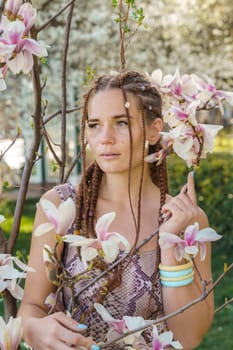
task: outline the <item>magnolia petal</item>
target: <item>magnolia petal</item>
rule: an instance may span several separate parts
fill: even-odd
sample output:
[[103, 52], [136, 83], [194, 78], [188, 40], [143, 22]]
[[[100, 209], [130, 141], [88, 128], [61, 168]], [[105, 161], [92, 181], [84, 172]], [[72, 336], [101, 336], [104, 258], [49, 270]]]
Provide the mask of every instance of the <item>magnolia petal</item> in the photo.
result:
[[110, 225], [115, 218], [116, 214], [115, 212], [110, 212], [106, 214], [105, 214], [98, 219], [95, 228], [97, 236], [100, 240], [105, 240], [106, 238], [106, 234]]
[[44, 223], [40, 225], [35, 229], [34, 233], [35, 237], [36, 235], [37, 237], [42, 235], [54, 229], [54, 225], [51, 223]]
[[129, 251], [130, 249], [130, 245], [127, 239], [122, 235], [116, 232], [110, 232], [108, 236], [108, 240], [111, 239], [116, 239], [117, 242], [122, 244], [124, 246], [125, 250], [125, 251]]
[[58, 210], [58, 225], [57, 232], [58, 234], [62, 234], [66, 233], [67, 229], [72, 225], [75, 218], [76, 212], [76, 210], [74, 202], [71, 198], [68, 198], [68, 199], [60, 204], [57, 210]]
[[183, 349], [183, 347], [179, 341], [172, 341], [171, 344], [175, 349]]
[[94, 259], [98, 254], [98, 252], [96, 248], [90, 247], [82, 247], [81, 250], [81, 255], [82, 261], [83, 261], [85, 265], [87, 261], [90, 261]]
[[18, 271], [18, 270], [8, 265], [4, 265], [0, 266], [0, 277], [1, 275], [3, 279], [9, 279], [24, 278], [26, 277], [26, 273]]
[[206, 256], [206, 244], [203, 242], [199, 242], [200, 252], [200, 257], [201, 261], [204, 261]]
[[58, 210], [54, 203], [49, 200], [45, 199], [46, 198], [41, 198], [39, 202], [39, 203], [41, 206], [46, 215], [55, 228], [57, 227], [57, 223], [59, 218], [58, 211]]
[[208, 227], [208, 228], [203, 229], [197, 232], [196, 237], [195, 235], [195, 240], [199, 242], [215, 241], [221, 239], [222, 237], [221, 235], [217, 234], [217, 232], [213, 229]]
[[162, 231], [159, 235], [159, 244], [162, 249], [167, 249], [171, 248], [175, 244], [179, 243], [183, 243], [183, 240], [181, 238], [174, 234], [163, 232]]
[[28, 51], [24, 51], [23, 53], [24, 57], [24, 60], [22, 69], [23, 73], [28, 74], [32, 69], [33, 65], [34, 61], [33, 63], [33, 58], [32, 54]]
[[104, 260], [108, 263], [109, 263], [113, 262], [116, 258], [119, 252], [119, 250], [118, 243], [112, 240], [106, 240], [108, 241], [103, 241], [101, 242], [102, 248], [104, 252]]
[[6, 282], [2, 281], [4, 280], [0, 278], [0, 292], [4, 291], [7, 287]]
[[22, 52], [20, 52], [12, 59], [8, 59], [7, 61], [7, 65], [9, 68], [14, 74], [18, 74], [22, 69], [24, 64], [24, 57]]
[[20, 342], [22, 335], [23, 330], [22, 327], [22, 318], [20, 317], [15, 317], [17, 318], [10, 317], [9, 321], [8, 322], [7, 327], [12, 343], [11, 348], [12, 350], [16, 350]]
[[233, 92], [227, 91], [225, 91], [219, 90], [219, 92], [229, 104], [233, 105]]
[[11, 261], [12, 259], [16, 265], [24, 271], [31, 272], [35, 272], [35, 269], [30, 267], [30, 266], [27, 265], [22, 262], [16, 257], [10, 257]]
[[195, 245], [191, 245], [193, 246], [186, 246], [184, 249], [186, 254], [193, 256], [197, 256], [196, 255], [198, 252], [198, 247]]
[[28, 38], [26, 39], [22, 39], [23, 45], [23, 50], [27, 50], [28, 51], [36, 56], [40, 57], [44, 57], [48, 56], [48, 53], [46, 48], [45, 45], [38, 43], [36, 40]]
[[159, 335], [159, 337], [158, 337], [164, 347], [165, 346], [170, 345], [172, 341], [173, 337], [173, 332], [171, 331], [166, 331], [168, 332], [164, 332]]
[[[124, 320], [126, 325], [128, 329], [129, 330], [133, 330], [146, 325], [146, 322], [143, 317], [139, 316], [124, 316], [123, 319]], [[140, 334], [142, 332], [141, 330]]]
[[103, 321], [108, 322], [114, 321], [115, 320], [103, 305], [98, 303], [94, 303], [94, 307], [101, 317], [102, 317]]
[[184, 258], [185, 254], [184, 246], [180, 244], [179, 243], [176, 247], [175, 245], [174, 251], [173, 251], [175, 259], [179, 262]]
[[162, 80], [163, 74], [161, 70], [159, 69], [155, 70], [154, 70], [151, 75], [150, 80], [151, 78], [152, 83], [154, 83], [159, 86], [162, 84]]
[[24, 292], [23, 288], [22, 288], [17, 284], [14, 285], [14, 289], [12, 286], [12, 284], [9, 280], [7, 283], [7, 288], [8, 290], [15, 299], [22, 300]]
[[[72, 246], [81, 247], [85, 247], [85, 248], [95, 243], [96, 241], [97, 243], [97, 239], [87, 238], [81, 239], [81, 238], [80, 236], [78, 240], [78, 238], [74, 239], [71, 243]], [[70, 237], [69, 240], [71, 240]], [[68, 240], [67, 242], [69, 243]], [[68, 236], [67, 234], [66, 236]], [[78, 237], [77, 235], [76, 237]]]

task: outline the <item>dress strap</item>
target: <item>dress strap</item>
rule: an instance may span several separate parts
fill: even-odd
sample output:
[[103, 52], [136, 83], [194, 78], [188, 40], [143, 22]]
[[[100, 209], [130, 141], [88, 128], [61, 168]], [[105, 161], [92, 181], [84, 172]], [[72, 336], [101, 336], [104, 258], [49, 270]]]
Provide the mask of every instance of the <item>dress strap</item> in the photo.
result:
[[54, 188], [60, 197], [62, 201], [64, 201], [70, 197], [71, 198], [75, 201], [76, 196], [76, 192], [74, 186], [70, 183], [64, 183], [66, 184], [61, 184], [54, 187]]

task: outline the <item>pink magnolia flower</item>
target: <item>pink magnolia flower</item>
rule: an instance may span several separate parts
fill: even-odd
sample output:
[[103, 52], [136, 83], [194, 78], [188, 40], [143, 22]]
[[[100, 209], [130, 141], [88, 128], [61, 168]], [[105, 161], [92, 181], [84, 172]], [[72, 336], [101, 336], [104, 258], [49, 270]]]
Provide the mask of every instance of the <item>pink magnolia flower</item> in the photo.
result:
[[46, 199], [41, 198], [39, 203], [44, 211], [49, 220], [49, 222], [44, 223], [38, 226], [34, 232], [35, 236], [39, 236], [52, 230], [54, 230], [58, 235], [63, 236], [72, 224], [75, 218], [76, 211], [74, 202], [70, 197], [65, 201], [61, 202], [61, 204], [57, 207], [50, 201]]
[[[17, 299], [22, 299], [23, 294], [23, 290], [17, 283], [17, 279], [27, 278], [26, 277], [26, 272], [34, 272], [35, 270], [29, 267], [20, 261], [18, 258], [10, 256], [10, 254], [0, 254], [0, 292], [4, 291], [6, 289]], [[23, 272], [20, 271], [14, 268], [14, 263], [20, 268]]]
[[18, 13], [19, 10], [23, 2], [22, 0], [7, 0], [6, 4], [5, 5], [5, 12], [9, 20], [16, 20]]
[[24, 3], [20, 8], [18, 14], [21, 18], [22, 16], [25, 27], [24, 36], [28, 35], [29, 32], [32, 27], [35, 23], [36, 18], [37, 14], [36, 9], [32, 7], [33, 6], [29, 3]]
[[19, 344], [21, 340], [23, 331], [22, 325], [22, 321], [21, 317], [14, 318], [11, 316], [7, 324], [5, 322], [1, 316], [0, 319], [0, 346], [1, 350], [17, 350]]
[[169, 346], [171, 346], [176, 349], [183, 349], [183, 348], [179, 341], [173, 341], [173, 332], [170, 331], [164, 332], [159, 335], [158, 332], [157, 328], [155, 325], [153, 328], [153, 333], [152, 350], [161, 350], [165, 349]]
[[217, 89], [211, 80], [207, 76], [206, 81], [194, 74], [192, 74], [191, 77], [193, 81], [196, 85], [198, 88], [199, 92], [196, 97], [196, 98], [200, 100], [200, 104], [207, 107], [218, 107], [223, 115], [223, 111], [224, 112], [222, 103], [225, 99], [229, 104], [233, 105], [233, 92], [218, 90]]
[[[147, 325], [148, 321], [144, 320], [142, 317], [138, 316], [123, 316], [123, 319], [121, 320], [113, 318], [103, 305], [98, 303], [94, 303], [94, 307], [98, 313], [99, 313], [103, 320], [109, 324], [110, 328], [110, 329], [107, 335], [108, 339], [109, 340], [113, 340], [117, 338], [118, 336], [130, 331], [136, 330], [136, 329]], [[138, 342], [140, 342], [143, 340], [141, 336], [142, 331], [137, 331], [139, 332], [134, 333], [123, 338], [124, 343], [132, 346]]]
[[6, 64], [11, 70], [14, 74], [18, 74], [21, 70], [26, 74], [30, 72], [32, 68], [33, 64], [33, 55], [40, 57], [44, 57], [47, 56], [47, 51], [45, 46], [39, 43], [35, 40], [30, 38], [24, 37], [25, 30], [26, 28], [24, 22], [18, 21], [10, 22], [6, 25], [3, 36], [0, 39], [0, 55], [5, 56], [5, 60]]
[[119, 253], [120, 245], [122, 245], [127, 252], [130, 248], [129, 242], [120, 234], [116, 232], [109, 232], [108, 229], [115, 217], [115, 212], [110, 212], [100, 217], [97, 221], [95, 228], [97, 239], [93, 238], [93, 239], [75, 235], [67, 235], [64, 237], [64, 241], [70, 243], [74, 246], [81, 246], [81, 253], [82, 261], [86, 267], [88, 261], [92, 260], [101, 252], [103, 253], [103, 257], [106, 263], [110, 263], [114, 261]]
[[205, 242], [215, 241], [221, 238], [222, 236], [217, 234], [216, 231], [209, 227], [204, 229], [199, 230], [199, 225], [196, 221], [196, 223], [187, 227], [184, 232], [184, 238], [180, 238], [180, 237], [174, 234], [164, 232], [160, 233], [159, 238], [159, 244], [162, 249], [168, 249], [174, 246], [174, 255], [178, 262], [184, 258], [189, 259], [196, 256], [198, 252], [200, 246], [200, 255], [202, 262], [206, 256], [206, 247]]

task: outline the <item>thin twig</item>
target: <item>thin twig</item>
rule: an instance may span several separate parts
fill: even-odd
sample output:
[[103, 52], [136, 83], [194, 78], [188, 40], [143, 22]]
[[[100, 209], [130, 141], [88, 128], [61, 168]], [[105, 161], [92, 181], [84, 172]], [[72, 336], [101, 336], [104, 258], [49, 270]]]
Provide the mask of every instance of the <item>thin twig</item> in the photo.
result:
[[[62, 113], [62, 110], [61, 109], [57, 110], [56, 112], [54, 112], [50, 115], [44, 120], [44, 125], [46, 124], [54, 118]], [[66, 110], [66, 114], [69, 114], [80, 110], [84, 107], [82, 106], [78, 107], [74, 107], [70, 109], [68, 109]]]
[[14, 145], [20, 134], [20, 131], [19, 128], [17, 134], [11, 142], [9, 146], [0, 154], [0, 161], [2, 160], [5, 155], [13, 145]]
[[38, 33], [44, 29], [55, 19], [59, 16], [69, 7], [74, 4], [76, 0], [72, 0], [67, 4], [54, 15], [50, 18], [43, 24], [39, 27], [36, 28], [36, 32]]
[[216, 309], [215, 312], [216, 313], [220, 311], [227, 306], [233, 303], [233, 298], [232, 298], [228, 300], [223, 304]]

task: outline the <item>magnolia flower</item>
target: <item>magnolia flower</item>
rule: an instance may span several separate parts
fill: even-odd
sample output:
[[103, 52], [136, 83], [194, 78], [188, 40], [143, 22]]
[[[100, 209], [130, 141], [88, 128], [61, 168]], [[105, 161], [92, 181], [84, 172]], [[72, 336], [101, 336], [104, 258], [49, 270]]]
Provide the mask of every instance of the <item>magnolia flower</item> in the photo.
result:
[[37, 14], [36, 9], [34, 9], [30, 3], [24, 3], [20, 8], [18, 14], [19, 16], [23, 18], [23, 20], [25, 27], [24, 35], [28, 35], [29, 32], [31, 28], [34, 24], [36, 19]]
[[[0, 292], [4, 291], [6, 288], [15, 298], [20, 299], [22, 299], [23, 294], [23, 290], [17, 283], [17, 279], [25, 278], [26, 276], [26, 272], [34, 272], [35, 270], [29, 267], [20, 261], [18, 258], [10, 256], [9, 254], [0, 254]], [[18, 270], [14, 268], [14, 264], [12, 263], [14, 263], [24, 272], [18, 271]]]
[[33, 64], [33, 55], [40, 57], [44, 57], [47, 56], [47, 51], [44, 45], [40, 44], [35, 40], [24, 36], [26, 28], [24, 23], [18, 20], [7, 24], [3, 35], [0, 39], [0, 55], [5, 56], [6, 64], [12, 71], [15, 74], [19, 73], [21, 70], [25, 73], [29, 73], [31, 71]]
[[7, 0], [7, 1], [5, 5], [5, 14], [6, 14], [8, 19], [11, 20], [16, 20], [18, 13], [19, 10], [23, 2], [22, 0]]
[[10, 317], [10, 318], [7, 324], [5, 322], [1, 316], [0, 319], [0, 346], [1, 350], [17, 350], [19, 344], [21, 340], [23, 331], [22, 325], [22, 321], [21, 317], [17, 317], [17, 318]]
[[174, 255], [177, 261], [181, 261], [183, 258], [188, 259], [197, 255], [200, 245], [200, 255], [202, 262], [206, 256], [206, 246], [204, 242], [215, 241], [221, 238], [222, 236], [217, 234], [216, 231], [209, 227], [204, 229], [199, 230], [199, 225], [197, 222], [193, 225], [190, 225], [185, 229], [184, 234], [184, 238], [180, 238], [180, 237], [174, 234], [164, 232], [160, 233], [159, 238], [159, 244], [162, 249], [168, 249], [174, 246]]
[[102, 251], [104, 255], [104, 259], [106, 263], [110, 263], [114, 261], [119, 253], [121, 243], [127, 252], [130, 248], [129, 242], [120, 234], [116, 232], [108, 232], [108, 229], [115, 217], [115, 212], [110, 212], [100, 217], [97, 221], [95, 228], [95, 230], [97, 237], [96, 239], [85, 238], [85, 237], [74, 235], [67, 235], [64, 237], [64, 241], [70, 243], [74, 246], [81, 247], [81, 253], [82, 261], [86, 267], [88, 261], [92, 260], [98, 255], [99, 251]]
[[[146, 326], [149, 323], [141, 317], [139, 316], [124, 316], [122, 320], [117, 319], [113, 318], [103, 305], [98, 303], [94, 303], [94, 307], [98, 313], [99, 313], [103, 320], [109, 324], [110, 328], [109, 332], [108, 333], [108, 340], [112, 340], [117, 338], [120, 335], [125, 333], [129, 331], [132, 331], [138, 328]], [[143, 330], [142, 330], [127, 336], [123, 338], [123, 342], [128, 345], [133, 345], [138, 341]]]
[[76, 211], [74, 201], [70, 198], [64, 201], [57, 207], [50, 201], [46, 199], [41, 198], [39, 203], [50, 221], [42, 224], [37, 227], [34, 233], [37, 237], [52, 230], [54, 230], [58, 235], [63, 236], [72, 224], [75, 218]]
[[152, 350], [161, 350], [165, 349], [169, 346], [171, 346], [175, 348], [176, 349], [183, 349], [183, 348], [179, 341], [173, 341], [173, 332], [169, 331], [161, 333], [159, 336], [158, 331], [156, 326], [153, 326], [153, 333]]

